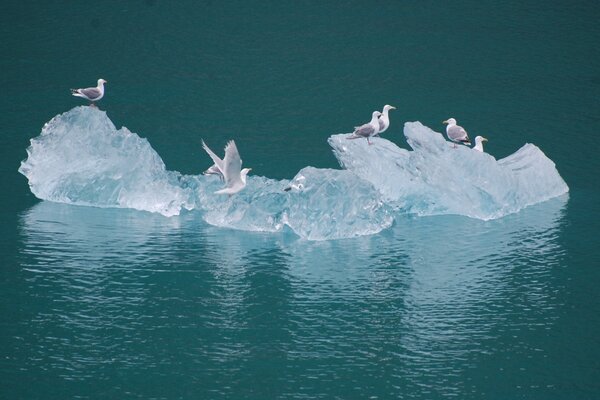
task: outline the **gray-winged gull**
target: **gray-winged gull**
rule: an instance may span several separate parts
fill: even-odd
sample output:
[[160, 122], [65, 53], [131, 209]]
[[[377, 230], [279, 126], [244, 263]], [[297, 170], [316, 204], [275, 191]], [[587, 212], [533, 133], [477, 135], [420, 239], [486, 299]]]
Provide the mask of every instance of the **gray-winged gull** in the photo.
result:
[[241, 169], [242, 162], [238, 150], [234, 141], [230, 140], [225, 148], [225, 155], [222, 161], [203, 141], [203, 147], [215, 164], [208, 170], [213, 169], [217, 175], [219, 170], [225, 181], [225, 188], [222, 189], [215, 192], [215, 194], [227, 194], [230, 196], [242, 190], [246, 185], [246, 179], [247, 175], [251, 170], [251, 168], [245, 168]]
[[473, 149], [481, 152], [484, 152], [483, 146], [483, 142], [488, 140], [487, 138], [480, 136], [476, 136], [475, 139], [475, 147], [474, 145]]
[[372, 118], [370, 122], [366, 124], [356, 127], [354, 131], [350, 137], [347, 137], [347, 139], [351, 139], [366, 138], [368, 143], [368, 144], [372, 144], [369, 139], [371, 137], [375, 135], [379, 132], [379, 124], [378, 117], [382, 114], [378, 111], [374, 111], [372, 114]]
[[456, 121], [454, 118], [450, 118], [442, 123], [449, 125], [446, 128], [446, 132], [449, 139], [454, 142], [463, 144], [470, 145], [471, 143], [467, 133], [461, 126], [456, 125]]
[[104, 95], [104, 85], [107, 81], [103, 79], [98, 79], [97, 87], [84, 88], [76, 89], [71, 89], [71, 94], [77, 97], [81, 97], [90, 101], [92, 106], [94, 106], [96, 101], [99, 101]]

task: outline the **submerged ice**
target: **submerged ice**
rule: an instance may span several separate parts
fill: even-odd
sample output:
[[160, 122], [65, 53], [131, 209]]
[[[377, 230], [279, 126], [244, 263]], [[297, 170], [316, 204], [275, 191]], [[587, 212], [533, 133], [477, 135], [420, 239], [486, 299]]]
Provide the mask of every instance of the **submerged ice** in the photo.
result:
[[378, 138], [371, 147], [364, 141], [346, 139], [347, 135], [333, 135], [328, 140], [343, 170], [305, 167], [291, 181], [249, 176], [246, 189], [231, 197], [213, 194], [223, 185], [217, 178], [200, 175], [183, 175], [175, 171], [168, 171], [160, 157], [146, 140], [124, 128], [117, 129], [104, 111], [88, 107], [77, 107], [48, 122], [27, 150], [28, 158], [22, 162], [19, 172], [27, 177], [32, 193], [40, 199], [65, 203], [103, 207], [133, 208], [173, 216], [184, 210], [200, 212], [208, 223], [218, 226], [246, 230], [274, 232], [289, 229], [301, 237], [313, 240], [337, 239], [376, 233], [392, 225], [395, 215], [408, 213], [420, 215], [455, 214], [486, 220], [500, 217], [567, 192], [568, 188], [551, 161], [535, 145], [527, 144], [510, 156], [497, 161], [490, 155], [461, 146], [454, 148], [439, 134], [417, 122], [406, 123], [404, 132], [412, 151], [406, 150], [383, 138]]

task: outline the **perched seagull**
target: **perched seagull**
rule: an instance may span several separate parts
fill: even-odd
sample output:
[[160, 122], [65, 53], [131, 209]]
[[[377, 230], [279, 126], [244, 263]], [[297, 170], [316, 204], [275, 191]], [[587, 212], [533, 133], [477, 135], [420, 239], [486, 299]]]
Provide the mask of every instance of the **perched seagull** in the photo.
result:
[[474, 145], [473, 149], [481, 152], [484, 152], [483, 146], [483, 142], [486, 141], [487, 143], [488, 139], [487, 138], [480, 136], [476, 136], [475, 139], [475, 147]]
[[[463, 144], [470, 145], [471, 143], [467, 133], [461, 126], [456, 125], [456, 121], [454, 118], [450, 118], [442, 123], [449, 125], [446, 128], [446, 132], [449, 139], [454, 142]], [[453, 146], [456, 147], [456, 145]]]
[[366, 124], [356, 127], [351, 137], [347, 137], [347, 139], [351, 139], [366, 138], [369, 145], [372, 144], [369, 139], [371, 137], [376, 135], [379, 131], [379, 121], [378, 119], [381, 114], [379, 111], [374, 111], [372, 114], [372, 118], [370, 122]]
[[389, 110], [396, 109], [396, 107], [389, 105], [385, 105], [382, 112], [380, 117], [379, 118], [379, 132], [375, 135], [378, 136], [382, 133], [387, 130], [390, 124], [389, 116], [388, 115]]
[[251, 168], [245, 168], [241, 169], [242, 161], [240, 158], [235, 142], [231, 139], [225, 148], [225, 155], [222, 160], [203, 142], [203, 147], [215, 164], [208, 169], [213, 171], [214, 174], [221, 174], [225, 181], [225, 188], [222, 189], [215, 192], [215, 194], [227, 194], [230, 196], [242, 190], [246, 185], [246, 178]]
[[100, 100], [104, 95], [104, 84], [108, 82], [103, 79], [98, 79], [98, 83], [97, 87], [84, 88], [76, 89], [70, 89], [73, 96], [81, 97], [86, 99], [91, 102], [91, 106], [95, 106], [95, 102]]

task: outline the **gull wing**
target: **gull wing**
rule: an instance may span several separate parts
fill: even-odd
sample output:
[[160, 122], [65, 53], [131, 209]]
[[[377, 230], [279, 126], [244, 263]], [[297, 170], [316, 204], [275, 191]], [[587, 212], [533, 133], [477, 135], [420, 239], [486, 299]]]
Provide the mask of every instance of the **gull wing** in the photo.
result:
[[79, 89], [76, 91], [91, 100], [93, 100], [101, 96], [101, 92], [98, 88], [94, 87], [89, 88]]
[[365, 124], [355, 129], [353, 133], [355, 136], [368, 137], [374, 134], [375, 130], [370, 124]]
[[224, 175], [224, 161], [219, 158], [205, 143], [202, 139], [202, 144], [203, 148], [208, 154], [211, 158], [213, 160], [214, 164], [220, 172], [220, 173]]
[[221, 171], [217, 165], [215, 164], [214, 164], [202, 173], [205, 175], [218, 175], [223, 181], [223, 175]]
[[469, 141], [468, 135], [466, 131], [461, 126], [455, 125], [453, 126], [448, 127], [447, 134], [450, 139], [454, 141]]
[[223, 160], [223, 173], [227, 187], [232, 187], [238, 184], [243, 184], [241, 178], [240, 172], [242, 163], [238, 150], [234, 141], [230, 140], [225, 148], [225, 156]]

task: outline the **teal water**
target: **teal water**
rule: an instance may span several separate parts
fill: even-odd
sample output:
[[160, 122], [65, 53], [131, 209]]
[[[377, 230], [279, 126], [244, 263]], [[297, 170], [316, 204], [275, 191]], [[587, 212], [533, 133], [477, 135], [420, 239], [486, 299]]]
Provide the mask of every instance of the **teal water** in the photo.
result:
[[[399, 4], [288, 2], [136, 2], [70, 3], [6, 2], [0, 5], [1, 169], [5, 189], [0, 195], [2, 262], [0, 277], [0, 398], [210, 398], [354, 398], [593, 399], [600, 396], [600, 309], [596, 290], [600, 283], [598, 149], [594, 132], [600, 116], [599, 6], [594, 2], [479, 2]], [[92, 85], [100, 76], [109, 81], [101, 107], [118, 126], [124, 125], [149, 141], [169, 169], [195, 175], [210, 165], [199, 139], [218, 144], [234, 137], [255, 175], [290, 180], [302, 167], [338, 168], [326, 138], [367, 120], [371, 111], [387, 103], [397, 106], [387, 138], [405, 147], [402, 124], [415, 119], [441, 132], [441, 121], [453, 115], [472, 133], [490, 138], [485, 150], [501, 159], [530, 141], [543, 149], [570, 187], [569, 194], [487, 223], [459, 216], [402, 217], [380, 234], [347, 240], [309, 242], [285, 233], [254, 233], [214, 228], [193, 212], [170, 218], [135, 210], [69, 206], [36, 200], [18, 169], [30, 139], [38, 135], [45, 121], [82, 103], [68, 94], [68, 88]]]

